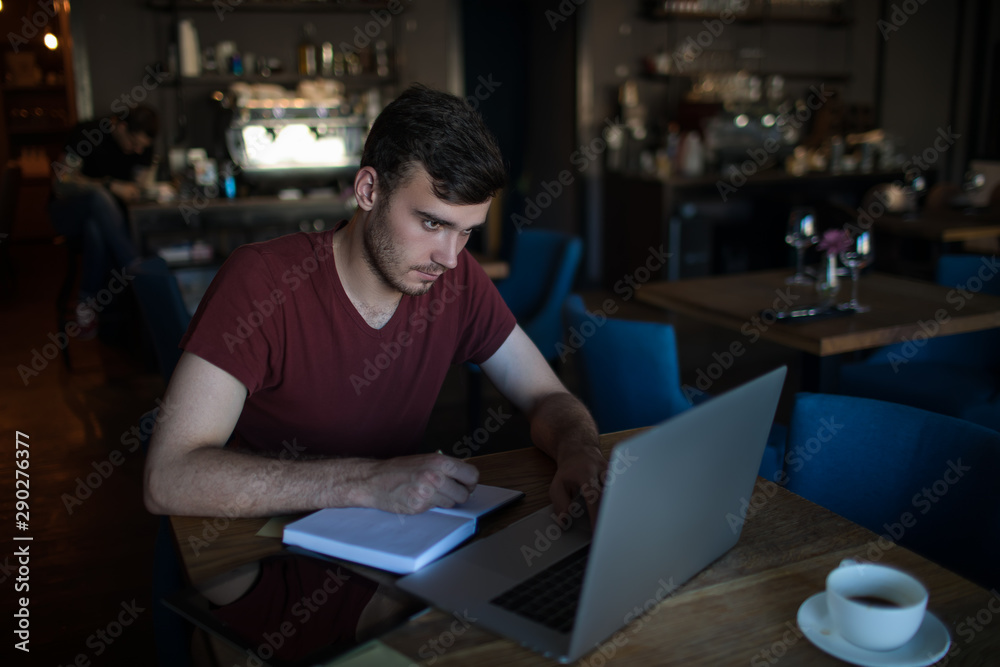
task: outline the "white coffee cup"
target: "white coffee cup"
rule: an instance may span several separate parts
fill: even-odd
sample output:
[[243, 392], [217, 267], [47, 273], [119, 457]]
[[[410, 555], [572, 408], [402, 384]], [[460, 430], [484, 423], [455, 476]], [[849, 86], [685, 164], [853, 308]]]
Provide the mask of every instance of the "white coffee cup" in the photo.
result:
[[841, 637], [858, 647], [878, 651], [892, 650], [905, 644], [915, 635], [924, 618], [928, 597], [927, 589], [916, 579], [907, 573], [888, 566], [844, 560], [838, 568], [830, 572], [826, 580], [827, 603], [832, 624]]

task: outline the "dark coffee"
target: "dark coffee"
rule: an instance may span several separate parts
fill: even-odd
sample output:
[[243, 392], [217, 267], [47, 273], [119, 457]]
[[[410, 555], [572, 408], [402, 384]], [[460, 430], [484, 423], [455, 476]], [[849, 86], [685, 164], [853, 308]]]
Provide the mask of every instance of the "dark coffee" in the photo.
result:
[[892, 600], [877, 596], [870, 596], [861, 595], [857, 596], [849, 596], [847, 599], [853, 602], [875, 608], [900, 608], [902, 605]]

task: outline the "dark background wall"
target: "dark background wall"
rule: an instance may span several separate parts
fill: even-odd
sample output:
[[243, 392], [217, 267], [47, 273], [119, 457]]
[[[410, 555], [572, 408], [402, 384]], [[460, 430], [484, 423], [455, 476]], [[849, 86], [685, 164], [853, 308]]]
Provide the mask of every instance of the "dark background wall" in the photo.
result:
[[[588, 239], [588, 276], [596, 276], [603, 228], [601, 217], [603, 156], [581, 169], [572, 159], [579, 146], [601, 136], [607, 120], [616, 118], [619, 85], [640, 75], [642, 58], [661, 49], [672, 50], [699, 27], [644, 20], [640, 1], [588, 0], [579, 5], [562, 20], [553, 19], [561, 4], [555, 0], [415, 0], [393, 27], [402, 86], [416, 80], [464, 95], [474, 94], [484, 79], [500, 82], [479, 107], [498, 136], [510, 165], [511, 184], [504, 196], [504, 242], [513, 239], [513, 215], [522, 215], [561, 171], [569, 170], [574, 181], [531, 223], [535, 226], [576, 230]], [[991, 0], [927, 0], [895, 30], [879, 29], [879, 20], [893, 22], [894, 1], [852, 1], [853, 22], [845, 27], [729, 25], [711, 48], [735, 50], [755, 48], [764, 54], [760, 67], [847, 73], [847, 79], [838, 85], [845, 102], [870, 105], [882, 125], [914, 153], [932, 145], [939, 129], [951, 127], [962, 136], [937, 164], [944, 179], [961, 180], [969, 158], [1000, 157], [998, 46], [1000, 15]], [[107, 114], [113, 101], [141, 83], [147, 66], [164, 61], [169, 33], [169, 17], [133, 0], [103, 0], [76, 4], [73, 9], [86, 51], [89, 79], [80, 84], [82, 116]], [[305, 20], [316, 22], [318, 32], [335, 40], [348, 39], [363, 16], [241, 13], [238, 7], [220, 20], [211, 12], [194, 13], [205, 43], [232, 37], [242, 49], [274, 54], [291, 62]], [[176, 115], [175, 91], [164, 87], [149, 92], [147, 101], [171, 117]], [[665, 122], [662, 83], [642, 83], [654, 119]], [[162, 148], [179, 138], [177, 127], [166, 126]]]
[[[462, 4], [466, 95], [485, 89], [483, 79], [501, 83], [482, 103], [480, 109], [496, 134], [509, 165], [510, 182], [504, 197], [503, 227], [505, 244], [509, 246], [516, 237], [516, 229], [532, 227], [578, 232], [580, 186], [571, 162], [576, 130], [575, 95], [575, 21], [562, 21], [553, 29], [544, 13], [551, 3], [538, 0], [503, 1], [499, 0], [468, 0]], [[571, 169], [575, 178], [559, 180], [559, 173]]]

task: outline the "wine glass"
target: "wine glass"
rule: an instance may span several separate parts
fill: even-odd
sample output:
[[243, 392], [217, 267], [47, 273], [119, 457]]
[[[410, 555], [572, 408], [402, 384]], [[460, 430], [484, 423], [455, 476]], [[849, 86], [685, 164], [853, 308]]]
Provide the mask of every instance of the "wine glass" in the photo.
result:
[[850, 310], [860, 313], [868, 312], [871, 307], [859, 303], [857, 298], [858, 286], [860, 271], [871, 263], [874, 257], [871, 232], [866, 231], [860, 234], [853, 239], [850, 247], [840, 253], [841, 262], [850, 269], [852, 282], [851, 291], [851, 298], [849, 302], [840, 306], [844, 310]]
[[816, 232], [815, 210], [808, 208], [795, 208], [790, 212], [785, 242], [796, 249], [796, 274], [786, 279], [786, 284], [804, 285], [812, 283], [812, 279], [804, 273], [803, 268], [805, 250], [819, 241]]
[[982, 192], [986, 184], [986, 175], [979, 170], [971, 169], [965, 173], [962, 189], [965, 191], [966, 206], [971, 209], [976, 207], [978, 203], [982, 201]]

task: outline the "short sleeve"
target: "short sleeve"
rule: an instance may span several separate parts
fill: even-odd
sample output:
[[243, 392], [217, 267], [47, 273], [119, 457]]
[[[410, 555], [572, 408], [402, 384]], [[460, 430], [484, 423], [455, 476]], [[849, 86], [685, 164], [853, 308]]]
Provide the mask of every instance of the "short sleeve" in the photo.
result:
[[488, 360], [508, 338], [516, 324], [516, 320], [493, 283], [479, 264], [467, 253], [463, 253], [465, 257], [465, 282], [469, 287], [461, 291], [466, 302], [462, 310], [465, 315], [453, 361], [457, 364], [468, 362], [479, 364]]
[[251, 395], [260, 389], [280, 383], [283, 357], [285, 294], [276, 286], [265, 255], [251, 245], [238, 248], [224, 263], [203, 298], [180, 344], [185, 351], [193, 353], [232, 375], [242, 382]]

